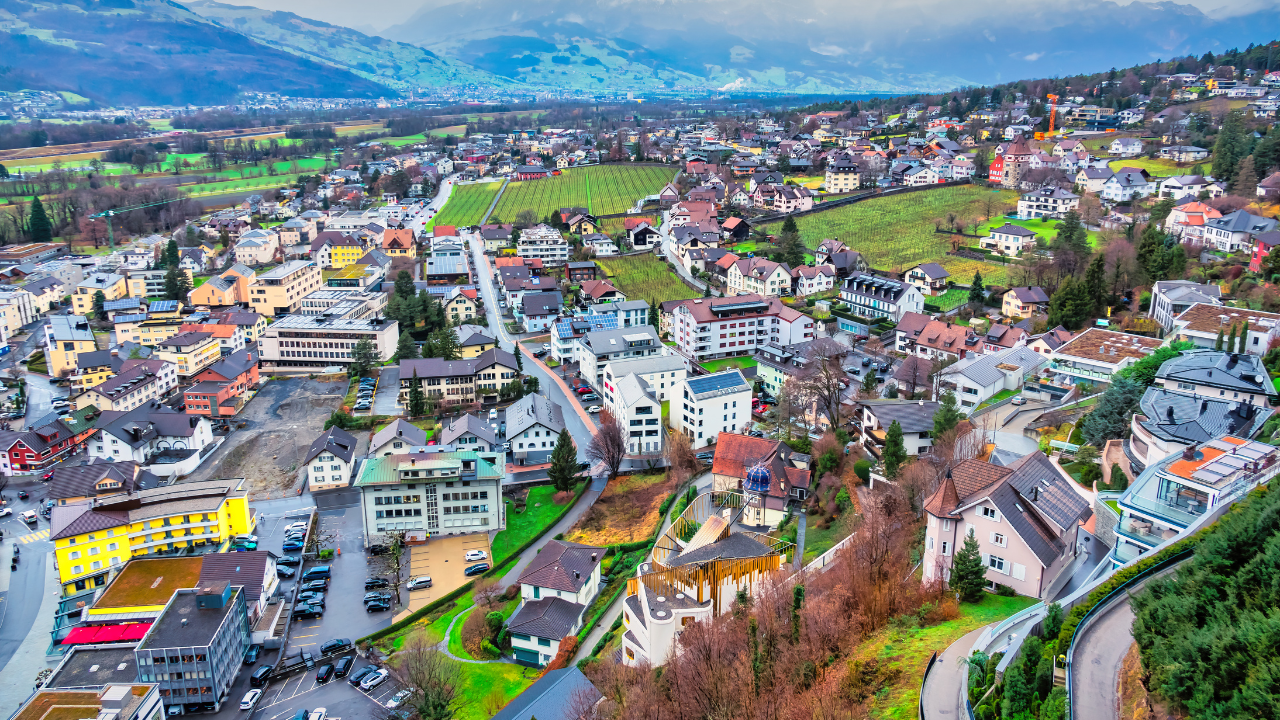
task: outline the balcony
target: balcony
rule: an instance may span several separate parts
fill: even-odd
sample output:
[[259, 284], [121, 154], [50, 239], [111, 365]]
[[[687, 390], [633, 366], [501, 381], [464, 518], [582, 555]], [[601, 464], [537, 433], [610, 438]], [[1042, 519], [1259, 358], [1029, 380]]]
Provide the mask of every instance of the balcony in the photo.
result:
[[1124, 564], [1144, 554], [1140, 549], [1129, 543], [1118, 543], [1112, 554], [1113, 560], [1119, 564]]
[[1161, 519], [1185, 527], [1193, 523], [1204, 512], [1203, 505], [1198, 512], [1193, 512], [1186, 508], [1158, 499], [1144, 497], [1133, 491], [1128, 496], [1121, 498], [1121, 505], [1130, 507], [1136, 510], [1155, 514]]
[[1132, 540], [1148, 548], [1153, 548], [1174, 537], [1179, 533], [1175, 528], [1162, 528], [1148, 521], [1142, 521], [1132, 517], [1125, 517], [1115, 528], [1116, 533]]

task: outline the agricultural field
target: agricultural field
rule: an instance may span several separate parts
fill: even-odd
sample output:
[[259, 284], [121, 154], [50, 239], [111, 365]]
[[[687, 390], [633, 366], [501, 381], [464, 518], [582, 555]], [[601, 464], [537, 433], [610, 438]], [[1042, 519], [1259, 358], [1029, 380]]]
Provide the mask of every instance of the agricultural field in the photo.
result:
[[479, 224], [502, 186], [501, 182], [455, 185], [447, 202], [439, 214], [427, 224], [427, 229], [432, 228], [436, 225], [470, 226]]
[[[1118, 170], [1124, 167], [1133, 167], [1147, 170], [1152, 176], [1172, 176], [1190, 174], [1195, 164], [1180, 164], [1172, 160], [1165, 159], [1140, 157], [1111, 160], [1108, 164], [1112, 170]], [[1212, 165], [1212, 155], [1199, 163], [1207, 169]]]
[[[1007, 223], [1030, 230], [1050, 244], [1054, 242], [1058, 234], [1058, 227], [1062, 221], [1046, 218], [1027, 220], [1020, 220], [1004, 216], [1000, 216], [979, 225], [978, 235], [984, 237], [988, 236], [993, 228], [1001, 227]], [[1098, 249], [1102, 238], [1098, 231], [1087, 231], [1089, 243], [1094, 249]], [[966, 239], [976, 245], [976, 242], [971, 239]]]
[[[836, 238], [863, 254], [870, 266], [884, 270], [903, 271], [921, 262], [937, 262], [949, 271], [957, 282], [967, 283], [979, 269], [988, 284], [1005, 284], [1006, 268], [1000, 264], [948, 256], [949, 236], [935, 232], [935, 219], [954, 213], [960, 218], [985, 217], [989, 199], [993, 217], [1018, 200], [1016, 193], [1006, 190], [994, 190], [971, 185], [962, 185], [873, 199], [797, 218], [796, 222], [805, 245], [815, 249], [824, 239]], [[763, 228], [766, 233], [775, 234], [781, 230], [781, 223], [774, 223]]]
[[676, 169], [656, 166], [605, 165], [565, 169], [561, 175], [539, 180], [510, 182], [494, 213], [504, 221], [511, 222], [523, 210], [532, 209], [540, 219], [564, 207], [585, 207], [594, 215], [626, 212], [639, 198], [658, 193], [674, 176]]
[[597, 262], [609, 276], [609, 281], [631, 299], [642, 299], [653, 304], [671, 300], [696, 298], [700, 295], [680, 279], [675, 270], [669, 269], [665, 262], [650, 253], [630, 256], [597, 258]]

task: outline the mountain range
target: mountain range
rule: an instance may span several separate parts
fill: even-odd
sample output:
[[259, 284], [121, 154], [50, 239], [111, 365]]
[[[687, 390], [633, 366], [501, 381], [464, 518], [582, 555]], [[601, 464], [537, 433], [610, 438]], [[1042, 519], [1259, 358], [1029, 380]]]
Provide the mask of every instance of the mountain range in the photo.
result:
[[[968, 85], [1080, 73], [1268, 41], [1280, 35], [1277, 0], [1259, 0], [1229, 16], [1185, 4], [1081, 0], [1066, 10], [1058, 5], [1029, 6], [1016, 0], [985, 0], [981, 4], [911, 0], [855, 7], [837, 0], [702, 0], [541, 0], [380, 0], [377, 19], [404, 18], [371, 34], [285, 11], [196, 0], [184, 4], [163, 0], [0, 0], [0, 50], [8, 67], [0, 76], [0, 89], [16, 83], [34, 89], [68, 90], [108, 104], [213, 104], [231, 101], [239, 91], [272, 91], [294, 96], [389, 97], [417, 90], [486, 88], [528, 90], [715, 92], [821, 94], [936, 92]], [[306, 11], [352, 23], [352, 6], [316, 3]], [[285, 0], [244, 0], [265, 6]]]

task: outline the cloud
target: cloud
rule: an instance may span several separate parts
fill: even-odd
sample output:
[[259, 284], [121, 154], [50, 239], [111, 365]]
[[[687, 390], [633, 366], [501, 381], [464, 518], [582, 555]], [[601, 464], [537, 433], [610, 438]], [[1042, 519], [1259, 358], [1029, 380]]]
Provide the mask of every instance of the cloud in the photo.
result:
[[730, 91], [735, 91], [744, 89], [751, 84], [751, 80], [740, 77], [734, 81], [719, 88], [719, 91], [725, 92]]
[[1024, 56], [1025, 60], [1033, 62], [1039, 59], [1044, 56], [1044, 52], [1039, 52], [1035, 53], [1030, 53]]
[[983, 29], [983, 35], [991, 42], [996, 42], [995, 36], [987, 29]]
[[755, 55], [754, 51], [749, 48], [739, 45], [735, 45], [729, 49], [730, 59], [731, 63], [743, 62], [752, 59]]
[[847, 52], [844, 48], [828, 43], [815, 44], [810, 44], [809, 49], [814, 52], [822, 55], [831, 57], [843, 55]]

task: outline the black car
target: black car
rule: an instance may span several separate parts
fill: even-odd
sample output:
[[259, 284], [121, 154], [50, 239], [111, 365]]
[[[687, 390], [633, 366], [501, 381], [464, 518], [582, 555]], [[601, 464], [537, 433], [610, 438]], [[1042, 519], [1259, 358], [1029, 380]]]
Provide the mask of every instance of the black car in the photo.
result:
[[365, 665], [351, 674], [348, 680], [350, 684], [357, 686], [363, 681], [363, 679], [373, 672], [377, 670], [377, 667], [373, 665]]
[[328, 641], [321, 645], [320, 649], [321, 655], [332, 653], [351, 646], [351, 640], [343, 638], [339, 638]]
[[863, 367], [869, 367], [872, 363], [871, 359], [866, 357], [864, 357], [861, 363]]
[[346, 677], [350, 671], [352, 666], [354, 663], [354, 656], [347, 655], [341, 658], [334, 664], [336, 677]]
[[250, 677], [250, 686], [256, 688], [266, 685], [267, 680], [274, 668], [270, 665], [263, 665], [256, 670]]
[[388, 611], [391, 607], [390, 603], [384, 600], [376, 600], [365, 603], [366, 611], [369, 612]]
[[322, 665], [317, 671], [316, 676], [316, 683], [327, 683], [334, 676], [335, 670], [334, 665], [330, 664]]
[[381, 544], [373, 544], [368, 547], [366, 553], [371, 556], [377, 556], [386, 554], [391, 551], [388, 546]]
[[302, 619], [322, 617], [323, 613], [323, 608], [306, 603], [302, 603], [294, 607], [292, 614], [293, 619]]
[[469, 577], [481, 574], [489, 570], [490, 566], [488, 563], [478, 563], [468, 567], [464, 570], [464, 575]]
[[318, 580], [310, 580], [305, 582], [301, 587], [301, 591], [323, 591], [327, 589], [329, 582], [327, 579], [320, 579]]
[[250, 646], [245, 655], [244, 660], [244, 665], [252, 665], [257, 663], [261, 649], [261, 645], [254, 644]]
[[389, 587], [389, 582], [386, 578], [378, 577], [371, 577], [366, 579], [364, 586], [365, 591], [381, 588]]
[[19, 499], [25, 500], [29, 498], [29, 494], [25, 491], [19, 491], [18, 494]]
[[299, 556], [291, 555], [285, 555], [277, 559], [277, 565], [292, 566], [297, 566], [301, 564], [301, 559]]
[[276, 570], [278, 578], [292, 579], [296, 575], [296, 571], [293, 568], [284, 566], [278, 566]]

